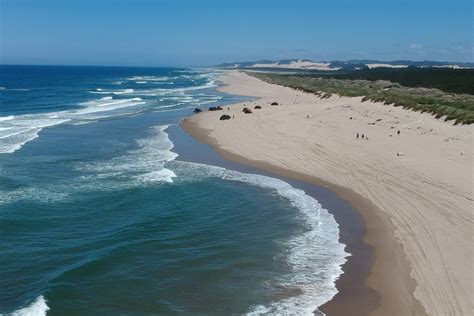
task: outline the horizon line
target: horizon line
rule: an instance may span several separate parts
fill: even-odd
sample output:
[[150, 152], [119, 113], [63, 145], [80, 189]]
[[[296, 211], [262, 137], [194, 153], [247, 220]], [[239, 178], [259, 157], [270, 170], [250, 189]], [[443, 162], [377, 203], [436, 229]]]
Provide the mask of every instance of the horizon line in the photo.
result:
[[379, 59], [372, 59], [368, 58], [364, 59], [326, 60], [314, 60], [306, 58], [283, 58], [281, 59], [264, 59], [246, 60], [242, 60], [226, 62], [221, 62], [217, 64], [213, 65], [191, 65], [187, 66], [169, 65], [113, 65], [81, 64], [39, 64], [31, 63], [33, 64], [25, 63], [0, 63], [0, 66], [41, 66], [72, 67], [101, 67], [142, 68], [217, 68], [221, 64], [226, 64], [248, 62], [256, 62], [264, 60], [273, 61], [277, 62], [284, 60], [307, 60], [313, 62], [342, 62], [365, 61], [388, 62], [397, 62], [401, 61], [416, 62], [425, 62], [448, 63], [474, 64], [474, 60], [472, 61], [455, 61], [435, 60], [425, 59], [421, 60], [403, 59], [393, 59], [389, 60]]

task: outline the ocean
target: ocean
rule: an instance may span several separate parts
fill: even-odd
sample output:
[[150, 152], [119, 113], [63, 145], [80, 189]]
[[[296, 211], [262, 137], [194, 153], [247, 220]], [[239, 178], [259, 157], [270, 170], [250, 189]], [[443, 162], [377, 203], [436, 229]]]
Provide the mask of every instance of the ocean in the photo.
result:
[[[193, 314], [311, 314], [315, 309], [332, 298], [337, 292], [335, 282], [348, 255], [339, 239], [339, 228], [333, 216], [312, 196], [282, 180], [266, 175], [243, 172], [192, 159], [182, 159], [175, 145], [185, 137], [178, 123], [195, 109], [240, 102], [246, 98], [217, 92], [219, 71], [209, 69], [41, 66], [0, 66], [0, 315], [156, 315], [182, 313]], [[205, 145], [194, 144], [190, 157], [208, 149]]]

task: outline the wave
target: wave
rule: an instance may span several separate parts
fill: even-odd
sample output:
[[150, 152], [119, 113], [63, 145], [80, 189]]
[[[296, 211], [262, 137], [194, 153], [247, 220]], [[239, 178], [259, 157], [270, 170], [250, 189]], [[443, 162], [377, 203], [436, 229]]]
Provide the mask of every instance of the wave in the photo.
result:
[[[89, 92], [95, 94], [104, 94], [102, 98], [81, 103], [82, 108], [56, 112], [0, 117], [0, 154], [12, 153], [20, 149], [24, 144], [37, 138], [42, 129], [71, 121], [75, 124], [79, 124], [113, 116], [130, 114], [130, 110], [135, 113], [140, 110], [126, 109], [147, 104], [141, 97], [160, 96], [160, 102], [171, 100], [175, 101], [164, 105], [154, 104], [158, 112], [165, 111], [174, 111], [190, 108], [186, 105], [198, 106], [210, 103], [220, 99], [200, 94], [186, 93], [216, 87], [214, 80], [210, 80], [204, 84], [188, 87], [168, 89], [163, 88], [143, 90], [135, 90], [131, 88], [123, 89], [112, 89], [98, 88]], [[126, 79], [128, 80], [166, 83], [173, 78], [181, 78], [185, 74], [177, 76], [136, 76]], [[213, 78], [205, 74], [198, 73], [192, 75], [186, 72], [188, 76]], [[129, 98], [115, 99], [114, 95], [129, 96]]]
[[172, 79], [177, 79], [177, 77], [169, 77], [165, 76], [161, 77], [155, 76], [135, 76], [131, 77], [125, 79], [127, 80], [132, 81], [166, 81]]
[[160, 110], [159, 108], [156, 110], [154, 110], [151, 112], [158, 113], [173, 112], [187, 110], [191, 109], [195, 109], [195, 106], [188, 106], [190, 107], [175, 108]]
[[2, 121], [6, 121], [11, 120], [15, 118], [15, 116], [11, 115], [10, 116], [2, 117], [0, 117], [0, 122]]
[[176, 181], [201, 181], [206, 178], [217, 178], [229, 181], [235, 181], [273, 190], [288, 201], [299, 210], [299, 215], [307, 228], [302, 233], [284, 242], [289, 252], [283, 254], [283, 259], [292, 269], [291, 273], [279, 277], [273, 284], [275, 291], [282, 288], [293, 289], [298, 286], [300, 294], [264, 305], [251, 306], [248, 315], [273, 314], [304, 314], [313, 315], [314, 310], [331, 299], [337, 292], [335, 282], [342, 272], [341, 267], [349, 254], [344, 251], [345, 245], [339, 242], [339, 228], [332, 215], [313, 198], [300, 190], [281, 180], [265, 176], [238, 172], [219, 167], [176, 160], [177, 154], [172, 151], [174, 145], [166, 132], [169, 125], [151, 127], [147, 136], [136, 141], [136, 148], [128, 151], [123, 155], [108, 160], [89, 163], [84, 162], [76, 163], [75, 167], [86, 174], [61, 187], [61, 191], [66, 191], [83, 190], [114, 190], [133, 187], [144, 187]]
[[93, 91], [89, 91], [90, 93], [97, 94], [112, 94], [117, 95], [130, 94], [134, 93], [134, 89], [127, 89], [109, 90], [104, 90], [100, 88], [97, 89]]
[[[80, 104], [84, 108], [73, 110], [49, 113], [27, 114], [14, 116], [0, 117], [0, 154], [5, 154], [12, 153], [22, 148], [24, 144], [36, 139], [44, 128], [55, 126], [72, 121], [76, 123], [83, 121], [89, 121], [98, 119], [97, 115], [107, 112], [114, 113], [125, 108], [146, 104], [140, 97], [124, 99], [113, 99], [110, 95], [101, 99], [85, 102]], [[108, 116], [101, 115], [101, 118], [113, 116], [117, 114], [113, 114]]]
[[28, 142], [33, 140], [38, 137], [38, 135], [41, 130], [39, 129], [33, 129], [28, 132], [21, 134], [21, 136], [13, 137], [16, 135], [12, 135], [11, 140], [5, 141], [3, 139], [0, 145], [0, 153], [4, 154], [8, 153], [12, 153], [20, 149], [25, 144]]
[[31, 91], [31, 89], [23, 88], [12, 88], [0, 87], [0, 91]]
[[172, 151], [174, 145], [165, 131], [170, 125], [164, 125], [151, 128], [148, 136], [136, 141], [137, 148], [129, 151], [124, 154], [105, 161], [87, 162], [79, 162], [74, 165], [75, 169], [85, 173], [74, 181], [41, 188], [22, 188], [12, 191], [0, 192], [0, 205], [26, 199], [38, 203], [53, 203], [67, 200], [71, 193], [90, 191], [112, 191], [129, 188], [135, 188], [173, 182], [176, 175], [174, 171], [166, 167], [167, 163], [175, 160], [178, 155]]
[[186, 88], [176, 89], [174, 90], [181, 91], [191, 91], [207, 89], [217, 87], [214, 80], [210, 80], [210, 81], [206, 83], [203, 85], [190, 87]]
[[[186, 103], [183, 102], [179, 102], [174, 104], [168, 105], [164, 105], [156, 107], [156, 111], [157, 110], [168, 108], [175, 108]], [[182, 108], [179, 108], [179, 110], [182, 110]]]
[[2, 126], [2, 130], [0, 130], [0, 154], [5, 153], [13, 153], [19, 149], [28, 142], [33, 140], [38, 137], [40, 131], [44, 128], [64, 123], [71, 119], [62, 118], [54, 119], [45, 117], [37, 118], [33, 115], [24, 115], [22, 116], [17, 116], [13, 119], [4, 122], [9, 124], [5, 126]]
[[130, 89], [132, 88], [128, 89], [124, 89], [120, 91], [113, 91], [112, 93], [117, 95], [126, 94], [130, 94], [134, 92], [134, 89]]
[[261, 175], [249, 174], [228, 170], [224, 168], [188, 162], [175, 161], [172, 166], [179, 170], [178, 177], [182, 174], [189, 181], [198, 180], [204, 177], [215, 177], [226, 180], [242, 182], [264, 188], [275, 190], [278, 194], [286, 199], [300, 211], [300, 216], [308, 228], [305, 232], [285, 242], [286, 248], [290, 250], [284, 259], [292, 268], [292, 272], [276, 281], [275, 290], [283, 288], [292, 289], [299, 288], [301, 294], [265, 305], [253, 306], [247, 315], [275, 314], [282, 315], [313, 315], [316, 309], [331, 299], [337, 292], [335, 282], [342, 272], [341, 266], [346, 262], [346, 257], [350, 255], [344, 251], [345, 245], [339, 242], [339, 227], [333, 216], [319, 204], [317, 200], [306, 194], [303, 190], [297, 189], [282, 180]]
[[174, 178], [176, 177], [176, 174], [172, 171], [168, 169], [164, 168], [163, 169], [156, 171], [152, 171], [135, 177], [136, 182], [146, 183], [144, 184], [154, 183], [165, 182], [172, 183]]
[[111, 111], [128, 107], [134, 106], [141, 105], [145, 104], [141, 98], [137, 97], [135, 98], [113, 100], [115, 99], [103, 99], [85, 102], [81, 104], [86, 106], [86, 108], [82, 109], [76, 111], [76, 114], [90, 114], [107, 111]]
[[211, 81], [202, 85], [182, 88], [178, 88], [168, 89], [162, 88], [143, 90], [138, 90], [133, 93], [134, 95], [147, 96], [162, 96], [171, 95], [182, 94], [186, 92], [193, 91], [208, 89], [216, 87], [215, 81]]
[[222, 97], [220, 96], [216, 96], [204, 94], [200, 94], [190, 95], [180, 94], [182, 95], [160, 96], [162, 97], [158, 100], [161, 102], [166, 101], [176, 101], [182, 103], [193, 103], [198, 106], [199, 105], [201, 105], [216, 102], [222, 99]]
[[132, 102], [137, 102], [144, 101], [139, 97], [127, 99], [113, 99], [113, 97], [104, 97], [98, 100], [94, 100], [81, 103], [81, 105], [90, 106], [97, 106], [102, 107], [111, 105], [122, 104]]
[[11, 191], [3, 190], [5, 191], [0, 191], [0, 205], [24, 200], [32, 201], [36, 203], [54, 203], [66, 201], [69, 197], [69, 193], [64, 190], [64, 186], [53, 188], [46, 188], [24, 187]]
[[205, 100], [201, 101], [197, 101], [195, 104], [197, 106], [199, 106], [207, 104], [215, 103], [218, 100]]
[[161, 102], [170, 100], [173, 101], [186, 102], [184, 103], [191, 102], [192, 102], [196, 100], [193, 96], [185, 95], [181, 95], [179, 96], [165, 96], [159, 99]]
[[11, 313], [10, 316], [45, 316], [50, 309], [47, 304], [47, 300], [41, 295], [34, 301], [29, 305]]
[[[112, 181], [103, 187], [107, 190], [115, 190], [119, 187], [134, 187], [164, 182], [172, 183], [176, 175], [173, 171], [165, 167], [165, 164], [175, 159], [178, 155], [170, 150], [175, 147], [165, 131], [170, 125], [151, 127], [149, 136], [136, 141], [138, 148], [128, 151], [125, 155], [113, 158], [107, 161], [91, 163], [79, 163], [76, 168], [91, 175], [83, 177], [86, 182], [95, 185], [94, 179], [100, 178], [102, 183], [107, 179]], [[121, 182], [116, 180], [123, 180]]]

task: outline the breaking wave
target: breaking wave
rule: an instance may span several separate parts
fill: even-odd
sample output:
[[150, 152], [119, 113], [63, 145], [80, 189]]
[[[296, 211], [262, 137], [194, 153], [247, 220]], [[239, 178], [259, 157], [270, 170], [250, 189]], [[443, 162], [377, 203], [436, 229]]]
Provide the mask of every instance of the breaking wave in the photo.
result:
[[47, 302], [43, 295], [38, 297], [38, 298], [29, 305], [18, 310], [8, 315], [3, 315], [6, 316], [45, 316], [50, 309], [47, 304]]
[[[20, 149], [25, 144], [37, 138], [44, 128], [70, 122], [75, 125], [88, 123], [112, 116], [137, 113], [143, 111], [145, 105], [152, 110], [165, 111], [187, 109], [193, 106], [199, 106], [217, 101], [222, 97], [218, 96], [193, 94], [194, 91], [216, 87], [213, 75], [205, 73], [193, 73], [186, 71], [185, 73], [173, 76], [135, 76], [127, 78], [117, 78], [110, 82], [112, 85], [123, 84], [130, 81], [139, 82], [174, 83], [173, 80], [188, 77], [205, 81], [204, 83], [196, 83], [192, 80], [191, 86], [171, 89], [160, 88], [156, 89], [142, 89], [124, 88], [120, 89], [106, 88], [97, 88], [89, 93], [105, 95], [102, 98], [85, 102], [78, 104], [80, 108], [62, 111], [46, 113], [28, 114], [0, 117], [0, 154], [12, 153]], [[164, 104], [157, 103], [155, 96], [161, 96], [158, 102], [164, 102]]]
[[90, 93], [99, 94], [112, 94], [117, 95], [130, 94], [134, 92], [134, 89], [127, 89], [109, 90], [105, 90], [103, 89], [99, 88], [93, 91], [90, 91]]
[[295, 286], [301, 294], [264, 305], [253, 306], [247, 314], [252, 315], [268, 314], [287, 315], [313, 315], [316, 309], [331, 299], [337, 292], [335, 282], [342, 272], [341, 266], [346, 262], [346, 258], [349, 254], [344, 251], [345, 245], [339, 242], [339, 227], [333, 216], [326, 209], [322, 208], [318, 201], [304, 192], [279, 179], [253, 174], [247, 174], [218, 167], [188, 162], [176, 161], [170, 165], [171, 169], [175, 169], [179, 179], [185, 178], [189, 181], [195, 181], [208, 177], [215, 177], [226, 180], [240, 182], [264, 188], [275, 190], [278, 194], [286, 199], [299, 210], [299, 215], [308, 228], [301, 234], [294, 237], [285, 243], [286, 248], [291, 250], [285, 256], [284, 260], [292, 267], [292, 273], [281, 277], [275, 284], [269, 285], [279, 292], [283, 289], [294, 290]]
[[91, 174], [82, 178], [85, 182], [94, 184], [94, 179], [100, 178], [103, 183], [107, 178], [112, 181], [103, 186], [104, 190], [115, 190], [121, 187], [134, 187], [159, 183], [164, 182], [172, 183], [176, 176], [173, 171], [165, 167], [166, 163], [175, 159], [178, 155], [171, 151], [174, 146], [165, 130], [170, 126], [164, 125], [151, 128], [149, 136], [137, 141], [138, 148], [128, 151], [124, 156], [115, 157], [110, 160], [84, 164], [82, 163], [78, 164], [77, 169]]

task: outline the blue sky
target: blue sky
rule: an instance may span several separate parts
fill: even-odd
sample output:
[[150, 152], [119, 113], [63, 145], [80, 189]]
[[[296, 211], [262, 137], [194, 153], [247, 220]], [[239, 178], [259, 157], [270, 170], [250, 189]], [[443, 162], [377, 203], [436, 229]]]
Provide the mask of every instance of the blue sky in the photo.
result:
[[386, 60], [402, 59], [452, 61], [473, 61], [473, 5], [471, 0], [366, 0], [252, 0], [202, 0], [127, 0], [0, 0], [0, 63], [17, 64], [121, 65], [132, 66], [177, 66], [210, 65], [226, 61], [293, 58], [304, 58], [319, 60], [375, 59]]

